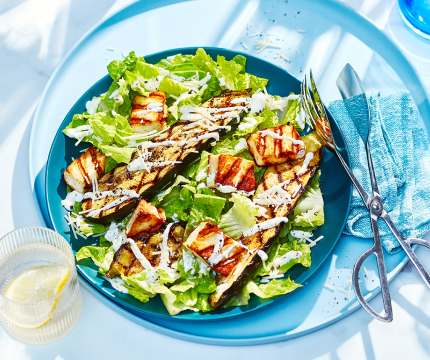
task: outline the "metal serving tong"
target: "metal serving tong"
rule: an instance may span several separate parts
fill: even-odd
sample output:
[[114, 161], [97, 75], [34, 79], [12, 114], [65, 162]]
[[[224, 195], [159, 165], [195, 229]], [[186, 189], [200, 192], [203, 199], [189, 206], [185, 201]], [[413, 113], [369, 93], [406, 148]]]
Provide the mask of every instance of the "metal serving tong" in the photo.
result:
[[[369, 105], [360, 78], [350, 64], [347, 64], [341, 72], [337, 80], [337, 85], [343, 99], [347, 99], [353, 96], [362, 95], [365, 100], [367, 111], [364, 116], [360, 135], [365, 143], [373, 196], [371, 196], [364, 190], [340, 154], [333, 138], [327, 114], [328, 110], [324, 107], [310, 71], [310, 79], [313, 95], [311, 95], [307, 84], [306, 75], [301, 90], [301, 105], [304, 110], [307, 121], [313, 125], [316, 134], [323, 145], [336, 156], [344, 168], [361, 197], [364, 203], [370, 212], [370, 217], [374, 238], [374, 245], [362, 254], [357, 260], [353, 270], [352, 280], [358, 301], [369, 314], [382, 321], [391, 323], [393, 316], [387, 277], [378, 225], [378, 216], [384, 220], [420, 274], [426, 284], [430, 287], [430, 276], [421, 263], [410, 246], [414, 244], [430, 247], [430, 242], [416, 238], [405, 238], [398, 230], [383, 207], [382, 200], [378, 190], [369, 144], [370, 120]], [[361, 292], [359, 284], [359, 271], [364, 261], [372, 254], [376, 255], [385, 313], [381, 314], [374, 311], [367, 302]]]

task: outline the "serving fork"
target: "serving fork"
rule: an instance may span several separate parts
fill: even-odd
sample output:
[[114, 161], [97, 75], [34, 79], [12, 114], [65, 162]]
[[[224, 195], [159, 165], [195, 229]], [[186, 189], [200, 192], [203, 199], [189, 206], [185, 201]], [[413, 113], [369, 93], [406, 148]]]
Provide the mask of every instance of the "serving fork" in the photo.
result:
[[[311, 93], [308, 86], [306, 76], [301, 87], [301, 106], [305, 113], [306, 119], [313, 127], [318, 138], [324, 147], [334, 154], [341, 164], [351, 180], [369, 211], [372, 230], [374, 237], [374, 243], [372, 247], [364, 252], [356, 261], [352, 275], [352, 281], [358, 301], [369, 314], [382, 321], [390, 323], [393, 319], [393, 314], [387, 276], [378, 225], [378, 217], [383, 219], [427, 285], [430, 287], [430, 276], [410, 246], [415, 244], [430, 248], [430, 242], [419, 238], [406, 238], [399, 231], [383, 207], [382, 199], [379, 192], [372, 160], [369, 141], [370, 125], [370, 116], [368, 100], [365, 94], [360, 78], [351, 65], [347, 64], [341, 72], [337, 80], [337, 85], [344, 99], [359, 95], [364, 97], [367, 110], [365, 115], [368, 119], [363, 119], [361, 136], [366, 146], [366, 153], [372, 189], [372, 196], [366, 192], [354, 175], [337, 148], [330, 126], [328, 111], [324, 106], [316, 87], [311, 70], [310, 73]], [[359, 272], [364, 261], [372, 254], [376, 257], [382, 293], [384, 308], [384, 313], [380, 314], [373, 310], [363, 296], [359, 284]]]

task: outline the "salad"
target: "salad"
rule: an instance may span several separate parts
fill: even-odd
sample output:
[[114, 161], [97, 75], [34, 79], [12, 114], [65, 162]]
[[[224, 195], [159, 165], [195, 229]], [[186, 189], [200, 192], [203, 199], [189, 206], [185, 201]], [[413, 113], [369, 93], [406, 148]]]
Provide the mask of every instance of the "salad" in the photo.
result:
[[224, 307], [248, 304], [251, 294], [266, 299], [289, 293], [302, 286], [289, 278], [288, 272], [294, 265], [307, 267], [311, 266], [311, 249], [322, 237], [314, 238], [312, 231], [324, 223], [324, 203], [319, 183], [322, 146], [312, 132], [300, 106], [299, 95], [294, 94], [284, 97], [267, 93], [268, 80], [246, 72], [246, 58], [240, 54], [229, 60], [222, 56], [213, 59], [201, 48], [195, 54], [170, 56], [153, 65], [132, 52], [122, 60], [115, 60], [107, 66], [113, 81], [108, 91], [86, 103], [86, 111], [75, 115], [63, 133], [77, 144], [85, 143], [89, 145], [78, 159], [72, 159], [63, 176], [68, 192], [62, 204], [67, 210], [66, 219], [74, 236], [99, 238], [98, 246], [84, 246], [76, 254], [77, 261], [90, 257], [114, 289], [146, 303], [159, 294], [171, 316], [186, 310], [207, 312]]

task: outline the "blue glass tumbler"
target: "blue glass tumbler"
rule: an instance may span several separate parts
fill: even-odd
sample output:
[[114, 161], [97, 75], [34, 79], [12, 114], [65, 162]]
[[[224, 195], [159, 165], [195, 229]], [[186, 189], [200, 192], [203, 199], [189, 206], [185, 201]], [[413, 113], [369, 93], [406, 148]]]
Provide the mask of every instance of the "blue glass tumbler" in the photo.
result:
[[430, 0], [399, 0], [400, 12], [405, 23], [415, 32], [426, 39], [430, 39]]

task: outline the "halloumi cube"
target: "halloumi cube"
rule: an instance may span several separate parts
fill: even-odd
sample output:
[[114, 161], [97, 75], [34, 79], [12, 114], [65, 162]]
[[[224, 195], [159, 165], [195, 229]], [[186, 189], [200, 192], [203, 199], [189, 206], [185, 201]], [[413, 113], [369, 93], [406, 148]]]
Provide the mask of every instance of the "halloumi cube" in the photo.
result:
[[282, 125], [280, 126], [258, 131], [250, 135], [247, 140], [250, 152], [258, 166], [265, 166], [281, 164], [288, 161], [295, 160], [304, 156], [305, 152], [305, 146], [294, 126], [290, 125]]
[[238, 261], [239, 256], [245, 250], [239, 243], [223, 233], [216, 225], [210, 222], [201, 222], [193, 232], [189, 236], [184, 244], [187, 249], [221, 275], [227, 276], [232, 272]]
[[127, 223], [125, 228], [127, 236], [131, 238], [141, 235], [152, 233], [156, 231], [165, 223], [166, 219], [165, 213], [163, 209], [158, 208], [142, 199], [140, 200], [138, 205], [133, 212]]
[[221, 154], [217, 155], [209, 155], [209, 162], [207, 182], [207, 186], [210, 188], [215, 188], [224, 193], [228, 193], [237, 192], [246, 195], [251, 195], [255, 192], [256, 184], [254, 169], [254, 163], [248, 160], [230, 155]]
[[165, 93], [163, 91], [151, 92], [148, 97], [138, 95], [134, 98], [132, 111], [130, 118], [130, 124], [133, 130], [138, 133], [146, 133], [155, 129], [158, 132], [167, 127], [166, 119], [168, 115], [168, 110], [165, 97]]
[[81, 193], [83, 193], [92, 187], [92, 180], [94, 177], [97, 181], [105, 172], [106, 156], [92, 146], [84, 152], [80, 157], [72, 162], [66, 169], [63, 175], [65, 181], [70, 188]]

